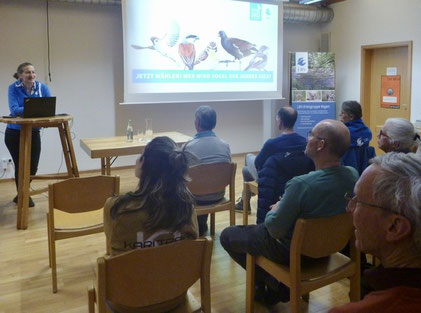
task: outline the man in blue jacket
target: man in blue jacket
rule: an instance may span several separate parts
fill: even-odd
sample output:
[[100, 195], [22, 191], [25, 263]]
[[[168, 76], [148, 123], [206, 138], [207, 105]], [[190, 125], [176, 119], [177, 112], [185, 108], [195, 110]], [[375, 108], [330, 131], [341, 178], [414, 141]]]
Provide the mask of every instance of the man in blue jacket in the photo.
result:
[[[252, 181], [258, 179], [258, 173], [269, 157], [277, 153], [286, 152], [293, 150], [301, 150], [303, 151], [306, 145], [306, 139], [303, 137], [295, 133], [293, 128], [297, 118], [297, 112], [293, 107], [287, 106], [281, 108], [278, 112], [276, 118], [280, 132], [279, 137], [268, 139], [257, 156], [250, 154], [246, 154], [245, 165], [242, 171], [244, 181]], [[235, 206], [237, 210], [242, 210], [243, 203], [242, 198]]]

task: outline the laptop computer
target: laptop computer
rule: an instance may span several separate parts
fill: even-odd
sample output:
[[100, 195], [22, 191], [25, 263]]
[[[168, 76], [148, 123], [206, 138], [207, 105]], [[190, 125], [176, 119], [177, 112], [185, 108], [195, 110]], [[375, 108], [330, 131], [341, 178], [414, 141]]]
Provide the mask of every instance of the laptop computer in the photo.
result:
[[28, 97], [24, 99], [24, 106], [23, 117], [25, 118], [48, 117], [55, 116], [56, 104], [56, 97]]

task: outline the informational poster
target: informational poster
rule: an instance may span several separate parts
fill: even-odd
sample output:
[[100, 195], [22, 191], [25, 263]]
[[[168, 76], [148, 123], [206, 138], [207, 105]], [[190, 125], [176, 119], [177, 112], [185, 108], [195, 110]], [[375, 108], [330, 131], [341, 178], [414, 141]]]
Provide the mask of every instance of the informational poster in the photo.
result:
[[380, 102], [382, 108], [399, 109], [400, 107], [400, 85], [401, 79], [400, 75], [389, 76], [381, 75], [381, 98]]
[[297, 121], [294, 128], [297, 133], [305, 137], [310, 130], [320, 121], [326, 119], [336, 119], [335, 90], [335, 66], [333, 53], [307, 52], [290, 53], [290, 84], [291, 88], [290, 93], [291, 105], [297, 110], [298, 114]]

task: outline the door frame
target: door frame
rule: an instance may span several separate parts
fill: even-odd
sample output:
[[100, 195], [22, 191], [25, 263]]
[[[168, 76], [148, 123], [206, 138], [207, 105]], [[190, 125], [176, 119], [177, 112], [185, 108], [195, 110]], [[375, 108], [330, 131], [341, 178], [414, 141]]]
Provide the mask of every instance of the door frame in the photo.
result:
[[387, 48], [402, 47], [406, 47], [408, 52], [408, 66], [407, 77], [404, 79], [407, 79], [409, 83], [408, 94], [406, 95], [408, 99], [408, 107], [410, 117], [411, 115], [411, 101], [412, 79], [412, 59], [413, 41], [406, 41], [402, 42], [388, 43], [381, 44], [367, 45], [361, 46], [361, 67], [360, 90], [360, 100], [362, 107], [363, 115], [368, 123], [370, 120], [370, 93], [371, 71], [370, 66], [372, 53], [374, 50]]

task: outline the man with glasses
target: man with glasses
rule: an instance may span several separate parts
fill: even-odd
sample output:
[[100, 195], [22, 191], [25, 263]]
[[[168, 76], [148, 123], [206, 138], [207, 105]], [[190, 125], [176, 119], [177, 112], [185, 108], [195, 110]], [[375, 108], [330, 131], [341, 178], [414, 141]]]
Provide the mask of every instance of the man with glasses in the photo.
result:
[[363, 300], [333, 309], [329, 313], [380, 312], [421, 312], [421, 157], [412, 153], [388, 153], [372, 159], [371, 164], [364, 172], [355, 186], [355, 195], [349, 197], [348, 209], [353, 215], [357, 248], [363, 252], [372, 254], [380, 259], [381, 266], [364, 272], [364, 277], [370, 292]]
[[[279, 137], [268, 139], [257, 156], [253, 154], [247, 154], [245, 160], [245, 165], [242, 170], [243, 178], [245, 182], [253, 181], [258, 179], [258, 173], [265, 163], [267, 159], [277, 153], [283, 153], [295, 151], [304, 151], [306, 143], [306, 139], [296, 133], [293, 128], [297, 119], [297, 112], [293, 107], [287, 106], [281, 108], [276, 115], [276, 119], [280, 133]], [[242, 210], [243, 206], [243, 196], [235, 205], [236, 210]]]
[[[227, 227], [221, 234], [220, 240], [221, 244], [234, 260], [244, 268], [246, 263], [246, 252], [255, 255], [261, 255], [277, 263], [288, 265], [291, 241], [296, 221], [300, 218], [315, 218], [333, 216], [344, 213], [346, 206], [345, 193], [352, 191], [359, 175], [354, 168], [342, 166], [340, 159], [350, 146], [350, 136], [348, 128], [341, 121], [329, 120], [323, 120], [317, 124], [309, 134], [305, 152], [314, 162], [316, 170], [304, 175], [294, 177], [287, 183], [283, 197], [267, 214], [264, 223], [256, 225]], [[289, 289], [257, 266], [256, 271], [256, 296], [254, 300], [262, 302], [267, 305], [272, 305], [280, 301], [289, 301]]]

